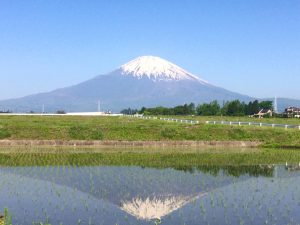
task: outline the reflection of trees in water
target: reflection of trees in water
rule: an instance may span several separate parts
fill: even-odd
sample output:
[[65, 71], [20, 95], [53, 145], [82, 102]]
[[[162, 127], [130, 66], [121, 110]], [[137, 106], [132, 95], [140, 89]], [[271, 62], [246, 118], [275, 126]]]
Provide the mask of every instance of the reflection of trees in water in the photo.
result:
[[244, 175], [248, 175], [254, 177], [262, 176], [267, 177], [272, 177], [274, 173], [274, 171], [275, 165], [199, 165], [194, 167], [190, 166], [181, 166], [169, 167], [180, 171], [190, 172], [189, 173], [201, 172], [209, 174], [213, 176], [218, 176], [221, 172], [225, 175], [237, 177]]
[[[193, 173], [197, 170], [206, 173], [216, 176], [222, 171], [226, 175], [238, 177], [247, 174], [254, 177], [261, 176], [269, 177], [273, 176], [274, 165], [192, 165], [186, 166], [182, 165], [180, 160], [176, 161], [171, 165], [162, 163], [161, 161], [151, 160], [146, 161], [142, 160], [134, 154], [127, 155], [92, 153], [58, 153], [60, 154], [55, 153], [43, 153], [13, 154], [4, 154], [0, 153], [0, 166], [7, 166], [11, 167], [22, 166], [63, 166], [103, 166], [107, 164], [113, 166], [139, 166], [143, 168], [155, 168], [159, 169], [170, 168], [182, 171]], [[103, 160], [103, 156], [107, 161]]]
[[[182, 166], [166, 167], [169, 168], [174, 169], [179, 171], [183, 171], [189, 173], [201, 172], [209, 174], [213, 176], [218, 176], [221, 172], [224, 175], [238, 177], [244, 175], [248, 175], [254, 177], [262, 176], [267, 177], [272, 177], [274, 174], [274, 169], [276, 165], [272, 164], [273, 165], [209, 165], [187, 166]], [[140, 167], [144, 169], [147, 168], [152, 168], [163, 169], [164, 167], [149, 166], [149, 167], [142, 166]]]
[[286, 164], [286, 168], [285, 166], [286, 170], [291, 171], [300, 171], [300, 163], [298, 164], [292, 165], [294, 164], [290, 165]]
[[212, 165], [207, 166], [203, 165], [205, 166], [197, 166], [196, 169], [202, 172], [212, 174], [210, 175], [216, 176], [221, 172], [223, 172], [225, 176], [226, 175], [238, 177], [244, 175], [248, 175], [254, 177], [263, 176], [268, 177], [272, 177], [273, 175], [275, 166], [273, 165], [239, 165], [233, 166], [235, 165], [221, 166], [216, 165], [212, 166]]

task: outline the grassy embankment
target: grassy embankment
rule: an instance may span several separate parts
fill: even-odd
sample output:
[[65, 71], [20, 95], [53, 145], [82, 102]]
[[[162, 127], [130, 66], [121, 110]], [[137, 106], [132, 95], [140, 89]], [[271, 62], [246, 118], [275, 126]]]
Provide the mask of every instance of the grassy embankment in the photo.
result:
[[240, 118], [230, 117], [191, 117], [201, 123], [197, 125], [184, 124], [154, 120], [147, 120], [124, 117], [82, 117], [64, 116], [60, 117], [42, 116], [0, 116], [0, 139], [17, 140], [116, 140], [139, 141], [179, 140], [230, 141], [258, 141], [262, 143], [262, 146], [273, 147], [300, 147], [300, 131], [296, 129], [288, 129], [263, 127], [245, 126], [209, 125], [204, 123], [207, 120], [220, 120], [243, 121], [258, 121], [270, 123], [297, 124], [300, 122], [298, 119], [259, 119], [244, 117]]

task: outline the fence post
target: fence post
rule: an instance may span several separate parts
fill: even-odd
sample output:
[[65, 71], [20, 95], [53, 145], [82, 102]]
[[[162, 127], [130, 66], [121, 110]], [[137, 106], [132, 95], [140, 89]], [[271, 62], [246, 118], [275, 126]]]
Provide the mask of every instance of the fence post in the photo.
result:
[[285, 125], [285, 129], [289, 128], [288, 127], [288, 125]]
[[300, 131], [300, 126], [298, 128]]
[[239, 122], [239, 126], [241, 126], [241, 122]]
[[276, 127], [274, 126], [276, 125], [272, 124], [272, 128]]
[[249, 127], [251, 124], [251, 122], [249, 122]]
[[262, 127], [262, 123], [260, 123], [260, 127]]
[[232, 125], [232, 122], [230, 120], [230, 125]]

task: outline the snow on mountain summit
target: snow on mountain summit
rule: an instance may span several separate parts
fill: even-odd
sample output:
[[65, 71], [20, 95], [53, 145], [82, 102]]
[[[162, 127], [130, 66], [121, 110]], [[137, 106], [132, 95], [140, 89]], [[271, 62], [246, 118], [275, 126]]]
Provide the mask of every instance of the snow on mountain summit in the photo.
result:
[[207, 82], [195, 76], [174, 64], [168, 61], [158, 57], [150, 56], [143, 56], [135, 59], [121, 66], [121, 71], [122, 75], [130, 75], [135, 77], [139, 79], [146, 77], [154, 81], [159, 80], [177, 80], [175, 81], [184, 80], [193, 80], [198, 81], [202, 83], [207, 84]]

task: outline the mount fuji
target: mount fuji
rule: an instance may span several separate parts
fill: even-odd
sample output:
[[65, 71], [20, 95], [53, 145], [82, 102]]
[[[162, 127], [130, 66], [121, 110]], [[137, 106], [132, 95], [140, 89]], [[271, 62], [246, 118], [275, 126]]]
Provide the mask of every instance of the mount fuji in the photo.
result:
[[0, 111], [2, 108], [11, 110], [15, 112], [22, 112], [33, 111], [40, 112], [44, 104], [46, 112], [54, 112], [58, 110], [64, 110], [68, 112], [81, 111], [96, 111], [98, 100], [101, 100], [101, 110], [110, 110], [117, 112], [127, 107], [135, 108], [159, 106], [173, 106], [193, 102], [197, 104], [217, 100], [220, 102], [237, 99], [247, 102], [254, 99], [254, 98], [227, 90], [213, 85], [172, 63], [158, 57], [150, 56], [141, 56], [123, 65], [119, 68], [105, 75], [100, 75], [79, 84], [45, 93], [41, 93], [20, 98], [0, 101]]

